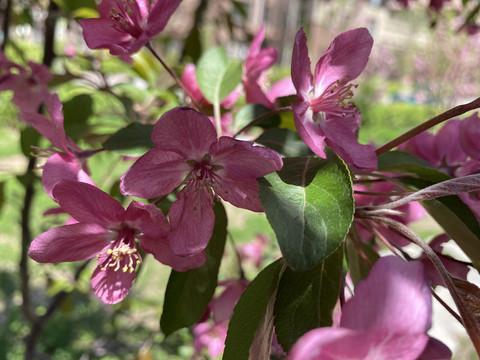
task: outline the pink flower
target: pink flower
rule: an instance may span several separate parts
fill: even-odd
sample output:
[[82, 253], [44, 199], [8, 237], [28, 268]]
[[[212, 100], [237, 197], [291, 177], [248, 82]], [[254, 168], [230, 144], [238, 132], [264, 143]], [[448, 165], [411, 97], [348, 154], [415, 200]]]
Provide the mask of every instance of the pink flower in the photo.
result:
[[47, 66], [33, 62], [28, 62], [29, 69], [23, 67], [8, 60], [0, 50], [0, 91], [13, 90], [14, 93], [12, 101], [18, 108], [20, 115], [19, 117], [21, 121], [25, 121], [24, 116], [25, 113], [37, 113], [41, 105], [46, 103], [50, 96], [49, 90], [47, 84], [52, 78], [52, 74]]
[[[464, 119], [460, 122], [458, 134], [460, 148], [473, 159], [480, 160], [480, 118], [476, 112], [468, 117]], [[447, 146], [448, 143], [456, 143], [458, 146], [458, 142], [449, 141], [445, 141], [444, 146]]]
[[62, 179], [76, 180], [94, 185], [93, 181], [90, 177], [85, 163], [87, 158], [93, 155], [95, 151], [86, 150], [82, 150], [71, 139], [67, 137], [64, 129], [63, 122], [62, 105], [56, 93], [49, 97], [47, 104], [47, 112], [50, 117], [37, 113], [31, 113], [25, 114], [25, 120], [35, 128], [39, 133], [50, 141], [55, 149], [52, 150], [53, 154], [51, 154], [43, 167], [42, 184], [44, 189], [49, 196], [53, 198], [52, 192], [55, 185]]
[[293, 347], [289, 357], [292, 360], [332, 360], [336, 359], [381, 360], [387, 359], [404, 360], [414, 360], [425, 354], [437, 352], [440, 356], [434, 359], [450, 359], [451, 353], [445, 345], [429, 337], [426, 333], [431, 326], [432, 307], [430, 289], [426, 281], [422, 262], [407, 262], [392, 256], [378, 259], [367, 278], [359, 283], [355, 289], [355, 294], [343, 307], [339, 328], [328, 327], [311, 330], [302, 336]]
[[207, 322], [203, 322], [197, 324], [193, 326], [193, 346], [197, 354], [200, 354], [204, 348], [208, 350], [209, 357], [213, 359], [219, 357], [223, 353], [225, 345], [225, 341], [227, 334], [228, 326], [228, 322], [217, 323]]
[[98, 8], [100, 17], [95, 19], [90, 19], [78, 20], [83, 30], [83, 35], [88, 47], [92, 49], [109, 49], [111, 54], [116, 55], [128, 55], [136, 52], [164, 29], [170, 17], [179, 5], [182, 0], [102, 0]]
[[258, 184], [256, 179], [281, 168], [283, 164], [280, 156], [274, 151], [253, 145], [251, 142], [241, 141], [225, 136], [217, 139], [215, 128], [207, 117], [190, 108], [180, 107], [171, 110], [164, 114], [155, 125], [152, 136], [155, 147], [144, 155], [122, 176], [121, 187], [123, 193], [144, 198], [151, 198], [168, 194], [181, 185], [185, 185], [177, 195], [177, 199], [170, 208], [169, 215], [172, 230], [168, 237], [174, 253], [184, 256], [189, 256], [203, 250], [206, 246], [212, 234], [215, 217], [212, 209], [214, 196], [218, 196], [236, 206], [254, 211], [263, 211], [258, 195]]
[[359, 28], [342, 33], [334, 39], [327, 51], [319, 60], [315, 69], [315, 78], [311, 74], [306, 37], [302, 27], [297, 34], [293, 51], [291, 72], [293, 83], [297, 91], [298, 103], [292, 104], [295, 125], [300, 136], [313, 152], [322, 158], [326, 157], [324, 150], [325, 143], [330, 147], [348, 164], [357, 170], [364, 171], [371, 171], [376, 169], [376, 156], [371, 146], [359, 144], [355, 132], [358, 128], [360, 121], [360, 115], [351, 99], [353, 95], [352, 90], [353, 85], [348, 82], [358, 77], [366, 65], [374, 41], [366, 28]]
[[111, 304], [119, 302], [128, 294], [135, 276], [135, 269], [142, 261], [134, 238], [139, 240], [140, 247], [146, 252], [153, 254], [158, 261], [169, 265], [180, 272], [201, 265], [205, 262], [204, 252], [189, 258], [176, 257], [171, 251], [166, 240], [166, 234], [170, 228], [164, 214], [153, 205], [133, 201], [126, 210], [111, 196], [91, 185], [77, 181], [63, 180], [56, 185], [53, 191], [55, 197], [63, 210], [72, 216], [77, 222], [52, 229], [36, 237], [31, 244], [29, 256], [36, 261], [43, 263], [54, 263], [86, 260], [96, 256], [98, 264], [91, 278], [91, 284], [96, 294], [103, 302]]
[[278, 52], [276, 48], [270, 47], [260, 49], [265, 36], [265, 29], [263, 24], [253, 39], [245, 61], [242, 81], [244, 86], [246, 97], [246, 103], [255, 103], [260, 104], [270, 109], [274, 109], [274, 102], [276, 98], [283, 96], [291, 95], [295, 93], [295, 89], [290, 78], [283, 79], [276, 83], [266, 93], [262, 86], [266, 81], [266, 77], [264, 72], [276, 62], [278, 58]]

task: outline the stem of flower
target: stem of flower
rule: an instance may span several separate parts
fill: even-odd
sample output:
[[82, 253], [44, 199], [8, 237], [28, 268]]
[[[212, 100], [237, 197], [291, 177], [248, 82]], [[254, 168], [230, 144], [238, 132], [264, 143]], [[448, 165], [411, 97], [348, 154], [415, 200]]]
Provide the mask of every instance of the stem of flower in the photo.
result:
[[469, 103], [460, 105], [448, 110], [443, 113], [438, 115], [423, 123], [403, 134], [379, 148], [375, 152], [377, 157], [386, 152], [409, 140], [414, 137], [420, 133], [429, 129], [434, 126], [452, 118], [463, 114], [467, 112], [475, 109], [480, 108], [480, 98], [478, 98]]
[[145, 46], [148, 48], [153, 55], [162, 65], [169, 74], [175, 81], [178, 85], [190, 98], [192, 102], [197, 109], [197, 110], [201, 111], [201, 107], [196, 101], [190, 93], [185, 87], [183, 83], [178, 77], [168, 66], [153, 48], [149, 42]]
[[237, 132], [233, 137], [235, 138], [243, 132], [260, 121], [273, 115], [279, 114], [283, 112], [292, 111], [292, 110], [291, 106], [287, 106], [285, 107], [279, 108], [275, 110], [268, 112], [258, 116], [250, 121], [250, 122], [238, 131]]

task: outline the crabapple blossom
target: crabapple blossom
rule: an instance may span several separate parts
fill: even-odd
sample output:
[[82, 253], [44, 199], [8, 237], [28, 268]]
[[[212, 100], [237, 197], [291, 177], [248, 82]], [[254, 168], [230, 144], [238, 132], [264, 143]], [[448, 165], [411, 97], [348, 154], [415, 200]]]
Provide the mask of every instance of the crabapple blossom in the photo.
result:
[[360, 113], [351, 100], [353, 94], [351, 81], [358, 77], [366, 65], [374, 41], [366, 28], [359, 28], [344, 32], [334, 39], [325, 53], [316, 64], [314, 78], [311, 72], [306, 37], [302, 27], [296, 35], [292, 58], [291, 73], [293, 83], [297, 91], [297, 103], [292, 104], [295, 126], [302, 140], [309, 146], [312, 151], [322, 158], [326, 157], [324, 150], [325, 143], [330, 147], [349, 165], [359, 171], [368, 172], [376, 169], [377, 165], [376, 156], [371, 146], [359, 144], [354, 132], [358, 129], [360, 122]]
[[166, 195], [181, 185], [185, 185], [177, 195], [177, 199], [170, 208], [169, 217], [172, 229], [169, 235], [169, 240], [173, 250], [178, 255], [189, 256], [203, 250], [206, 246], [212, 234], [215, 217], [213, 210], [214, 196], [218, 196], [236, 206], [254, 211], [263, 211], [258, 194], [259, 186], [256, 179], [281, 168], [283, 164], [282, 159], [275, 151], [254, 145], [250, 142], [237, 140], [223, 135], [218, 140], [214, 126], [206, 116], [190, 108], [184, 107], [177, 107], [165, 113], [155, 124], [152, 137], [155, 148], [149, 151], [133, 164], [131, 168], [121, 177], [121, 189], [123, 193], [149, 199], [154, 197]]
[[130, 55], [136, 52], [164, 29], [170, 17], [180, 4], [181, 0], [103, 0], [98, 7], [100, 18], [79, 20], [83, 30], [83, 35], [88, 47], [92, 49], [109, 49], [112, 55]]
[[29, 256], [37, 262], [48, 263], [79, 261], [96, 257], [98, 264], [92, 275], [91, 283], [96, 295], [104, 302], [111, 304], [119, 302], [128, 294], [135, 276], [135, 269], [143, 261], [137, 249], [136, 237], [142, 250], [153, 255], [158, 261], [171, 266], [178, 271], [183, 271], [200, 266], [205, 262], [205, 254], [201, 253], [189, 258], [179, 257], [173, 254], [166, 239], [169, 229], [169, 225], [163, 213], [152, 204], [144, 204], [133, 200], [125, 210], [118, 201], [96, 187], [89, 184], [71, 180], [62, 180], [53, 189], [54, 196], [63, 210], [74, 218], [76, 222], [54, 228], [36, 237], [30, 247]]
[[342, 309], [340, 327], [325, 327], [312, 330], [303, 335], [292, 348], [289, 359], [294, 360], [332, 360], [336, 359], [365, 360], [401, 360], [430, 359], [434, 358], [423, 354], [436, 354], [435, 359], [450, 359], [451, 354], [448, 348], [437, 340], [429, 338], [427, 332], [431, 326], [432, 306], [430, 289], [425, 277], [424, 267], [420, 261], [408, 262], [392, 256], [388, 256], [379, 259], [372, 268], [368, 277], [357, 285], [354, 296], [346, 302]]

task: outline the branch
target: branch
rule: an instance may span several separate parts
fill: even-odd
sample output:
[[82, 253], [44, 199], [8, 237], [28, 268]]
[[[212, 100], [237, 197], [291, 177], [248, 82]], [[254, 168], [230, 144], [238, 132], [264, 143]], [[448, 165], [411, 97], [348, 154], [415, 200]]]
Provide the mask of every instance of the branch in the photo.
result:
[[375, 152], [377, 157], [382, 154], [388, 151], [409, 140], [414, 137], [420, 133], [429, 129], [434, 126], [454, 117], [461, 115], [467, 112], [475, 109], [480, 108], [480, 98], [478, 98], [473, 101], [469, 103], [460, 105], [448, 110], [441, 114], [440, 114], [421, 124], [391, 141], [379, 148]]

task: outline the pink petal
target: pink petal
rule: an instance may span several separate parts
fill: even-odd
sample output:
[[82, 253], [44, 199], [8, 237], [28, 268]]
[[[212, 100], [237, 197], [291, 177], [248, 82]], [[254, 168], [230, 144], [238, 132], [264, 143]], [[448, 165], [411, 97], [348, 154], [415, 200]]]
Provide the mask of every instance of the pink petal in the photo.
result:
[[258, 146], [254, 146], [252, 142], [236, 140], [230, 137], [223, 136], [209, 148], [209, 153], [212, 157], [212, 164], [219, 165], [223, 168], [218, 172], [219, 176], [223, 176], [250, 179], [255, 179], [281, 169], [283, 165], [283, 161], [278, 153], [272, 150]]
[[273, 109], [273, 103], [269, 100], [264, 92], [260, 86], [255, 82], [243, 82], [247, 104], [260, 104], [264, 106], [269, 109]]
[[282, 97], [292, 95], [296, 93], [296, 90], [293, 84], [291, 77], [287, 77], [278, 81], [271, 86], [267, 92], [266, 96], [271, 103], [274, 103], [276, 99]]
[[122, 175], [120, 187], [123, 194], [136, 196], [147, 199], [168, 194], [181, 184], [183, 178], [191, 169], [183, 158], [178, 154], [173, 152], [163, 151], [155, 148], [149, 151], [136, 161], [124, 175]]
[[232, 281], [228, 283], [224, 291], [213, 302], [212, 310], [213, 314], [214, 322], [219, 323], [230, 319], [233, 313], [235, 307], [240, 297], [249, 283], [245, 280], [240, 280], [236, 281]]
[[106, 193], [94, 186], [81, 182], [69, 180], [63, 180], [54, 187], [53, 194], [62, 208], [79, 222], [95, 223], [101, 225], [108, 226], [119, 222], [125, 210], [119, 202]]
[[235, 206], [257, 212], [261, 212], [264, 211], [259, 198], [259, 186], [256, 179], [247, 179], [226, 177], [222, 177], [219, 184], [216, 189], [216, 194], [220, 196], [224, 200], [229, 202]]
[[42, 185], [45, 191], [51, 198], [55, 200], [53, 193], [53, 189], [57, 183], [63, 180], [76, 180], [90, 184], [95, 186], [95, 184], [89, 176], [81, 167], [78, 160], [70, 154], [57, 153], [49, 157], [43, 168], [42, 181]]
[[337, 36], [332, 42], [324, 55], [319, 60], [315, 69], [315, 94], [318, 95], [322, 94], [326, 87], [338, 80], [346, 79], [350, 81], [358, 77], [365, 67], [367, 63], [373, 44], [373, 39], [366, 28], [357, 28], [343, 33]]
[[213, 197], [210, 190], [203, 187], [195, 189], [188, 185], [177, 195], [178, 199], [171, 206], [169, 212], [169, 217], [172, 229], [168, 237], [169, 242], [174, 254], [181, 256], [191, 256], [203, 251], [206, 247], [211, 237], [215, 220], [215, 216], [213, 210]]
[[325, 151], [325, 136], [318, 125], [313, 120], [313, 113], [308, 102], [304, 102], [300, 103], [292, 103], [292, 107], [294, 118], [294, 122], [298, 133], [301, 138], [313, 152], [322, 158], [326, 158]]
[[83, 36], [87, 45], [91, 49], [110, 49], [115, 44], [127, 44], [135, 40], [134, 38], [126, 32], [121, 32], [114, 27], [115, 23], [114, 21], [107, 18], [94, 18], [90, 19], [78, 20], [83, 30]]
[[160, 33], [165, 27], [169, 19], [178, 7], [182, 0], [154, 0], [151, 5], [150, 12], [148, 19], [146, 32], [150, 38]]
[[310, 60], [308, 55], [307, 40], [302, 26], [296, 36], [293, 51], [291, 67], [292, 82], [297, 90], [298, 97], [303, 101], [307, 99], [312, 88], [313, 80]]
[[[459, 135], [461, 120], [450, 120], [439, 130], [435, 136], [434, 140], [434, 144], [437, 151], [438, 157], [445, 162], [447, 166], [456, 166], [466, 160], [467, 154], [462, 150], [460, 141], [451, 141], [454, 139], [458, 139]], [[480, 125], [479, 130], [480, 132]], [[480, 145], [479, 148], [480, 151]]]
[[480, 118], [476, 112], [474, 114], [462, 120], [459, 130], [459, 137], [460, 145], [464, 152], [476, 160], [480, 160]]
[[422, 262], [407, 262], [393, 256], [387, 256], [379, 259], [375, 264], [368, 277], [357, 285], [354, 297], [347, 301], [342, 309], [341, 327], [362, 331], [389, 334], [393, 336], [411, 334], [423, 334], [431, 327], [431, 296], [430, 289], [426, 281]]
[[215, 129], [208, 117], [188, 107], [177, 107], [162, 115], [155, 125], [152, 135], [152, 141], [158, 149], [175, 152], [187, 160], [192, 159], [199, 162], [205, 154], [207, 154], [211, 144], [217, 141], [217, 137]]
[[252, 41], [248, 51], [247, 54], [245, 61], [245, 67], [248, 69], [253, 66], [253, 64], [257, 56], [260, 52], [261, 50], [261, 46], [264, 40], [265, 34], [265, 25], [264, 27], [263, 23], [255, 35]]
[[123, 300], [129, 292], [136, 274], [135, 272], [114, 271], [113, 269], [101, 270], [98, 266], [94, 271], [91, 280], [91, 284], [97, 296], [106, 304], [114, 304]]
[[54, 228], [40, 235], [34, 239], [30, 247], [29, 256], [34, 260], [41, 263], [53, 263], [79, 261], [92, 258], [98, 254], [108, 244], [111, 237], [107, 230], [101, 225], [95, 224], [75, 223], [77, 224], [65, 225]]
[[377, 158], [374, 150], [372, 146], [359, 144], [355, 135], [343, 123], [343, 118], [330, 118], [324, 126], [321, 126], [321, 130], [326, 137], [325, 140], [328, 146], [332, 148], [348, 165], [352, 166], [355, 170], [363, 172], [370, 172], [377, 169]]
[[202, 93], [200, 89], [196, 80], [195, 69], [195, 65], [191, 63], [186, 65], [182, 74], [182, 81], [187, 91], [189, 96], [199, 103], [203, 102], [207, 102]]

